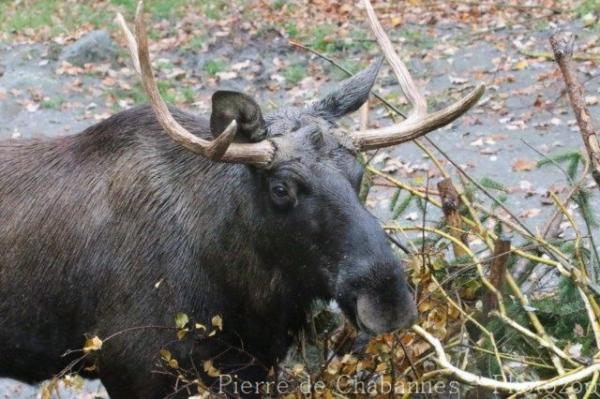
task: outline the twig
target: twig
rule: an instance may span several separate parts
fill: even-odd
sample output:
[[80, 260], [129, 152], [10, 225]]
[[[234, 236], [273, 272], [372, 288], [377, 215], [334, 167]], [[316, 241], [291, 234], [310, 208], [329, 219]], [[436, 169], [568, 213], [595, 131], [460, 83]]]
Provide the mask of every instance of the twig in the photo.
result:
[[[552, 337], [550, 337], [542, 323], [540, 321], [538, 317], [533, 311], [529, 310], [531, 307], [528, 299], [522, 292], [514, 280], [511, 274], [507, 271], [506, 276], [506, 280], [510, 288], [521, 304], [529, 318], [531, 323], [538, 334], [542, 338], [546, 341], [552, 342]], [[560, 376], [567, 374], [562, 363], [561, 357], [557, 355], [554, 351], [550, 349], [550, 355], [552, 362]], [[576, 399], [575, 393], [572, 387], [567, 387], [566, 391], [570, 399]]]
[[591, 380], [587, 390], [582, 399], [586, 399], [590, 398], [592, 394], [596, 393], [597, 385], [599, 374], [599, 372], [594, 372], [593, 376], [592, 380]]
[[478, 182], [473, 178], [459, 165], [453, 160], [437, 145], [431, 141], [429, 141], [430, 146], [431, 145], [445, 158], [465, 177], [482, 192], [489, 198], [499, 207], [505, 211], [528, 235], [533, 237], [534, 233], [529, 230], [525, 224], [520, 221], [503, 203], [491, 194]]
[[[523, 49], [518, 49], [519, 53], [528, 57], [535, 58], [540, 58], [549, 61], [554, 61], [555, 59], [554, 55], [550, 52], [540, 51], [534, 51]], [[596, 54], [574, 54], [572, 58], [576, 61], [600, 61], [600, 55]]]
[[492, 311], [491, 315], [496, 317], [503, 321], [503, 322], [516, 330], [523, 335], [534, 340], [543, 347], [553, 351], [555, 353], [562, 358], [566, 360], [573, 365], [578, 366], [579, 364], [567, 354], [559, 348], [550, 340], [545, 339], [534, 333], [528, 329], [522, 326], [509, 317], [501, 314], [496, 311]]
[[[588, 279], [582, 279], [575, 277], [579, 270], [575, 270], [574, 266], [567, 262], [567, 257], [559, 249], [535, 236], [528, 235], [527, 232], [520, 230], [519, 226], [503, 218], [499, 217], [488, 209], [478, 204], [473, 204], [476, 208], [481, 210], [512, 228], [516, 230], [520, 233], [533, 240], [541, 247], [548, 247], [553, 253], [558, 254], [563, 258], [564, 262], [560, 262], [556, 260], [545, 257], [541, 257], [518, 248], [513, 249], [517, 255], [542, 264], [556, 268], [562, 275], [568, 278], [574, 278], [577, 283], [592, 291], [596, 295], [600, 296], [600, 286], [596, 284]], [[425, 196], [421, 191], [401, 182], [398, 180], [372, 167], [368, 166], [367, 171], [383, 178], [396, 186], [401, 188], [424, 200]], [[472, 230], [485, 242], [490, 239], [495, 239], [498, 237], [491, 231], [478, 231]], [[463, 221], [470, 226], [478, 226], [479, 222], [463, 217]], [[441, 208], [441, 203], [429, 197], [428, 201], [436, 207]], [[488, 247], [493, 248], [492, 243]]]
[[413, 324], [412, 328], [416, 333], [427, 341], [434, 349], [437, 356], [436, 360], [439, 365], [445, 369], [449, 370], [455, 377], [468, 384], [480, 386], [485, 388], [501, 390], [507, 392], [518, 392], [519, 394], [530, 391], [548, 390], [580, 381], [584, 380], [600, 370], [600, 362], [595, 362], [589, 366], [578, 368], [557, 378], [544, 381], [530, 382], [504, 382], [489, 378], [478, 376], [454, 366], [449, 360], [440, 341], [421, 327]]
[[[541, 10], [550, 11], [554, 14], [558, 14], [564, 12], [564, 10], [559, 8], [548, 7], [547, 5], [539, 5], [535, 4], [531, 5], [527, 4], [511, 3], [507, 3], [493, 2], [493, 6], [497, 8], [513, 8], [519, 10], [525, 11], [532, 10]], [[455, 0], [452, 0], [451, 3], [457, 3], [464, 4], [470, 6], [480, 6], [483, 4], [479, 1]]]
[[561, 71], [567, 88], [571, 104], [591, 163], [592, 175], [599, 189], [600, 189], [600, 144], [598, 140], [598, 130], [593, 126], [590, 114], [585, 103], [583, 88], [575, 75], [573, 62], [573, 54], [574, 38], [572, 32], [557, 32], [551, 36], [550, 40], [556, 60], [559, 65]]
[[433, 275], [432, 274], [431, 278], [434, 283], [437, 287], [448, 303], [454, 307], [464, 317], [473, 323], [481, 331], [486, 335], [487, 335], [493, 348], [493, 353], [497, 362], [501, 375], [504, 381], [507, 381], [506, 376], [504, 372], [504, 368], [500, 358], [501, 358], [500, 354], [498, 350], [497, 345], [494, 334], [490, 330], [486, 328], [473, 317], [467, 313], [452, 299]]

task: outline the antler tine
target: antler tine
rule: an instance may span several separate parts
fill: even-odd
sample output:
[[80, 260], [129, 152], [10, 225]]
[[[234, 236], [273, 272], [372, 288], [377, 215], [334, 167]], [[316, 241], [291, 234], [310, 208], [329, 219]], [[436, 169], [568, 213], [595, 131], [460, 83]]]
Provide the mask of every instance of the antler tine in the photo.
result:
[[134, 36], [128, 27], [126, 22], [124, 18], [120, 12], [118, 11], [116, 19], [124, 34], [127, 41], [127, 45], [132, 61], [135, 70], [137, 74], [141, 76], [141, 70], [138, 55], [138, 49], [136, 40]]
[[229, 129], [231, 125], [224, 131], [230, 134], [222, 134], [211, 142], [200, 138], [192, 134], [180, 125], [172, 116], [160, 94], [156, 83], [150, 60], [148, 44], [148, 40], [143, 13], [143, 2], [140, 1], [136, 10], [135, 23], [135, 27], [137, 39], [138, 55], [143, 85], [158, 119], [165, 130], [174, 140], [190, 150], [201, 154], [212, 160], [219, 160], [224, 154], [235, 136], [236, 129], [235, 126], [235, 120], [231, 121], [235, 128]]
[[251, 164], [262, 167], [267, 167], [272, 161], [275, 149], [272, 143], [266, 140], [255, 143], [232, 143], [237, 131], [237, 123], [234, 119], [221, 134], [212, 141], [203, 139], [191, 133], [177, 122], [171, 114], [166, 104], [160, 95], [155, 79], [151, 64], [149, 53], [147, 32], [143, 16], [143, 1], [139, 1], [136, 12], [135, 21], [135, 37], [130, 31], [122, 16], [118, 13], [117, 20], [126, 36], [134, 67], [141, 77], [142, 83], [151, 105], [159, 122], [165, 131], [173, 140], [189, 150], [215, 161]]
[[453, 104], [442, 110], [419, 117], [409, 118], [400, 123], [383, 128], [363, 130], [352, 134], [352, 139], [355, 146], [362, 150], [369, 150], [391, 146], [414, 140], [450, 123], [459, 117], [476, 104], [484, 92], [484, 86], [480, 85], [467, 95]]
[[386, 59], [391, 66], [398, 80], [401, 90], [413, 106], [411, 113], [418, 116], [427, 114], [427, 103], [425, 98], [418, 89], [409, 71], [398, 55], [395, 51], [391, 42], [387, 35], [384, 31], [369, 0], [365, 0], [364, 2], [370, 27], [373, 32], [380, 47], [383, 52]]
[[484, 91], [484, 86], [480, 85], [460, 100], [442, 110], [428, 114], [426, 99], [417, 87], [408, 70], [395, 51], [391, 42], [383, 29], [369, 0], [364, 0], [368, 21], [380, 47], [391, 66], [398, 80], [401, 90], [413, 107], [408, 118], [401, 123], [380, 129], [361, 130], [352, 134], [352, 138], [356, 147], [362, 150], [367, 150], [395, 145], [418, 138], [455, 120], [476, 104]]

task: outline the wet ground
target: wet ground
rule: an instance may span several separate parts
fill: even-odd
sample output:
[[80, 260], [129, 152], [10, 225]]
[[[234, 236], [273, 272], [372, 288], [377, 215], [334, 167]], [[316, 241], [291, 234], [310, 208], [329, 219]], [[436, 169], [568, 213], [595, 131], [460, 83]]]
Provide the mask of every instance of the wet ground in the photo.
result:
[[[489, 32], [474, 31], [462, 24], [440, 24], [433, 26], [408, 25], [393, 32], [393, 36], [412, 72], [429, 97], [431, 108], [438, 109], [456, 99], [476, 83], [485, 83], [488, 89], [479, 105], [450, 126], [427, 136], [476, 179], [490, 178], [504, 185], [509, 192], [506, 205], [532, 229], [540, 228], [552, 210], [547, 191], [565, 192], [568, 180], [555, 165], [537, 169], [534, 163], [547, 155], [581, 149], [582, 142], [563, 88], [562, 80], [552, 59], [528, 57], [524, 53], [535, 51], [549, 52], [548, 36], [554, 27], [552, 22], [541, 27], [533, 23], [502, 28]], [[64, 65], [57, 59], [62, 47], [56, 43], [16, 44], [1, 43], [0, 52], [0, 139], [11, 138], [51, 137], [73, 134], [138, 101], [136, 79], [124, 58], [78, 70]], [[178, 49], [160, 52], [160, 79], [170, 79], [174, 99], [184, 108], [208, 116], [210, 95], [217, 87], [233, 88], [254, 94], [265, 107], [306, 104], [328, 90], [342, 75], [326, 62], [289, 46], [285, 38], [275, 32], [263, 32], [260, 36], [251, 38], [247, 34], [232, 41], [216, 37], [203, 49]], [[413, 143], [389, 150], [379, 151], [372, 164], [411, 184], [421, 184], [427, 175], [434, 188], [439, 176], [431, 163]], [[592, 115], [598, 115], [600, 92], [599, 68], [596, 62], [580, 62], [578, 73], [585, 86]], [[392, 194], [388, 188], [374, 187], [367, 203], [382, 220], [390, 220], [389, 203]], [[7, 380], [0, 380], [0, 399], [39, 397], [39, 389]], [[398, 104], [403, 103], [387, 66], [381, 73], [375, 91]], [[373, 46], [331, 55], [347, 57], [344, 61], [364, 65], [378, 52]], [[597, 39], [598, 34], [575, 20], [565, 26], [580, 33], [578, 43], [585, 44]], [[390, 124], [386, 111], [373, 101], [369, 122], [372, 126]], [[86, 385], [85, 393], [75, 392], [73, 398], [107, 397], [98, 382]], [[225, 65], [213, 75], [207, 65], [217, 58]], [[409, 225], [413, 215], [410, 208], [400, 221]], [[296, 77], [291, 72], [299, 65], [306, 73]], [[356, 115], [343, 123], [357, 127]], [[596, 194], [593, 198], [595, 213], [600, 211]], [[433, 210], [427, 218], [439, 218]], [[185, 87], [193, 91], [182, 95]], [[61, 398], [72, 397], [65, 391]]]

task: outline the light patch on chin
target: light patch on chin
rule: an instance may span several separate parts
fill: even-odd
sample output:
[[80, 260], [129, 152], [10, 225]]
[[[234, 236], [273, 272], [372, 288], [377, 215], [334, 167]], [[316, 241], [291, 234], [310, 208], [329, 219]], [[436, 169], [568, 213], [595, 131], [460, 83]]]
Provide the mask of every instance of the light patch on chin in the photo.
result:
[[342, 311], [338, 303], [335, 299], [331, 299], [328, 305], [332, 312], [337, 313], [342, 313]]
[[376, 306], [373, 302], [369, 297], [365, 295], [360, 295], [357, 301], [357, 317], [361, 323], [369, 330], [377, 334], [382, 333], [386, 331], [385, 325], [389, 323], [382, 322], [380, 313]]

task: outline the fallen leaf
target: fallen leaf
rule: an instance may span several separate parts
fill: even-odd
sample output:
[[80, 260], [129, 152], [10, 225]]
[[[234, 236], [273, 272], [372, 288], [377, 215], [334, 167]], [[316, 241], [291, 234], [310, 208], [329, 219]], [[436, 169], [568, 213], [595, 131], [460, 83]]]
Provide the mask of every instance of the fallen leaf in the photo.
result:
[[520, 61], [516, 63], [513, 67], [514, 70], [522, 70], [528, 67], [528, 61], [524, 59]]
[[514, 171], [529, 171], [535, 169], [537, 166], [537, 162], [535, 161], [523, 159], [517, 159], [512, 163], [512, 167]]
[[521, 212], [520, 216], [523, 218], [531, 218], [535, 217], [541, 213], [541, 210], [538, 208], [532, 208]]
[[229, 80], [234, 79], [238, 77], [238, 73], [236, 72], [219, 72], [215, 75], [221, 80]]

